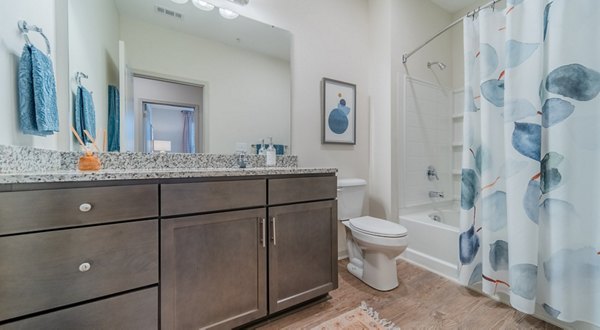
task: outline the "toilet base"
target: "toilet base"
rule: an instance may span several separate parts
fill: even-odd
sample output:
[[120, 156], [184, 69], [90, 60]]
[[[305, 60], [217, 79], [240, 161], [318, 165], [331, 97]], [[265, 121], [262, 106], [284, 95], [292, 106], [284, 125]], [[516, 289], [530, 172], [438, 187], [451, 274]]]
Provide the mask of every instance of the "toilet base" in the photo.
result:
[[363, 263], [364, 267], [362, 279], [365, 283], [374, 288], [381, 291], [389, 291], [399, 286], [395, 256], [390, 256], [384, 253], [378, 252], [365, 251]]
[[382, 253], [365, 251], [363, 262], [359, 263], [357, 259], [353, 259], [354, 262], [349, 262], [347, 266], [347, 270], [366, 284], [375, 289], [381, 291], [388, 291], [397, 287], [399, 283], [398, 281], [395, 257], [388, 256]]
[[375, 244], [369, 241], [362, 236], [356, 237], [345, 221], [343, 223], [346, 227], [346, 236], [349, 258], [349, 262], [347, 266], [348, 271], [366, 284], [375, 289], [381, 291], [388, 291], [397, 287], [399, 283], [398, 278], [396, 261], [396, 257], [402, 253], [406, 248], [406, 237], [396, 238], [392, 239], [394, 244], [384, 244], [389, 243], [390, 239], [386, 238], [377, 238], [380, 244]]

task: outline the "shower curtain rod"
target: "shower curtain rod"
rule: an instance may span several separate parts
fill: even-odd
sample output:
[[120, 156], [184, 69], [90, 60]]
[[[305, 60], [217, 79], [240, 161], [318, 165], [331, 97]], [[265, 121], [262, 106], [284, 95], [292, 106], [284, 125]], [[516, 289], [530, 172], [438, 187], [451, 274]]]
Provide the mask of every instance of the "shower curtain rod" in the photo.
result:
[[494, 0], [482, 6], [481, 6], [474, 10], [469, 12], [464, 16], [456, 20], [440, 31], [434, 35], [422, 44], [409, 53], [404, 53], [402, 56], [402, 63], [406, 63], [409, 57], [410, 57], [426, 45], [445, 32], [454, 26], [463, 21], [464, 18], [470, 17], [474, 17], [480, 10], [491, 7], [494, 8], [495, 4], [503, 0]]

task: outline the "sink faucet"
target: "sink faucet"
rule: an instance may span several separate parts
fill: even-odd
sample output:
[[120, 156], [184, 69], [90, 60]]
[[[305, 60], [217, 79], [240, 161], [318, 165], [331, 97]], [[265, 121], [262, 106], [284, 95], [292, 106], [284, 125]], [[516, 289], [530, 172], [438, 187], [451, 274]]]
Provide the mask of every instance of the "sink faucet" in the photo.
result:
[[429, 191], [429, 197], [432, 198], [444, 198], [444, 194], [443, 192], [433, 191]]

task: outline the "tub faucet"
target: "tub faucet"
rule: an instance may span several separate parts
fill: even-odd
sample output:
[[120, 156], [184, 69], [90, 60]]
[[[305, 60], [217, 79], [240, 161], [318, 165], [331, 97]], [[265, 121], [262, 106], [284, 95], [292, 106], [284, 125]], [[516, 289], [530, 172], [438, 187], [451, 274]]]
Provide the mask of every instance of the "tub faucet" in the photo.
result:
[[444, 198], [444, 194], [443, 192], [433, 191], [429, 191], [429, 197], [432, 198]]
[[430, 165], [427, 169], [427, 176], [429, 181], [439, 180], [439, 179], [436, 168], [434, 166]]

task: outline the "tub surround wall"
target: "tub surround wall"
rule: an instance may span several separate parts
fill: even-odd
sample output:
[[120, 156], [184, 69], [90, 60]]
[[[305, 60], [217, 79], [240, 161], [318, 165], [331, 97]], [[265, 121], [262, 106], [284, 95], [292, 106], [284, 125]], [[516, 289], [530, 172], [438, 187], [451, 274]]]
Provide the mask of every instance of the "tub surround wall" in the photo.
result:
[[[401, 192], [404, 198], [400, 206], [405, 207], [430, 204], [433, 200], [428, 195], [429, 191], [439, 191], [445, 193], [445, 198], [436, 199], [437, 202], [452, 199], [452, 170], [451, 166], [452, 148], [452, 123], [450, 105], [452, 95], [437, 85], [419, 79], [407, 77], [405, 84], [405, 113], [404, 117], [405, 127], [404, 137], [400, 140], [404, 141], [405, 156], [401, 176], [404, 183], [401, 187]], [[429, 181], [426, 173], [428, 166], [434, 166], [437, 171], [438, 180]]]

